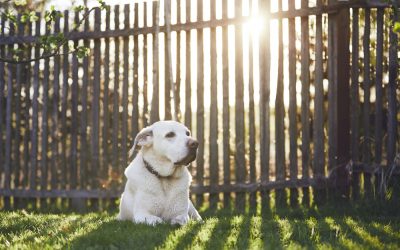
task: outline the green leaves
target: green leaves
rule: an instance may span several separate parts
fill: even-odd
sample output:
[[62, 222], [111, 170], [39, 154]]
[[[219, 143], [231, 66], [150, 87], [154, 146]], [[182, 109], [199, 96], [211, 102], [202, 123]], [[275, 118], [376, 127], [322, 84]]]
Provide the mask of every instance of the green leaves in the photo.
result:
[[49, 11], [46, 11], [45, 14], [45, 21], [48, 22], [54, 22], [57, 18], [62, 17], [62, 16], [61, 12], [57, 11], [54, 6], [51, 6]]
[[78, 46], [77, 48], [76, 46], [75, 52], [78, 58], [80, 59], [85, 57], [89, 55], [90, 51], [91, 50], [87, 47], [83, 46]]
[[27, 0], [14, 0], [14, 4], [17, 6], [23, 6], [27, 4]]
[[31, 22], [35, 22], [39, 19], [38, 17], [34, 11], [32, 11], [24, 13], [21, 17], [21, 22], [24, 23]]
[[400, 22], [398, 21], [394, 23], [393, 31], [399, 33], [400, 33]]

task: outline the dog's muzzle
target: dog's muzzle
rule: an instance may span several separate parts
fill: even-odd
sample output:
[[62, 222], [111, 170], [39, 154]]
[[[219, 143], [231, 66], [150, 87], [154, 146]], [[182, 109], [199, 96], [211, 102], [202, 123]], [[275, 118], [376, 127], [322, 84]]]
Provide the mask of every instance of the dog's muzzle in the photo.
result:
[[187, 143], [188, 150], [188, 154], [182, 159], [179, 161], [174, 164], [176, 165], [187, 165], [196, 159], [197, 153], [197, 149], [199, 145], [198, 141], [193, 139], [189, 139]]

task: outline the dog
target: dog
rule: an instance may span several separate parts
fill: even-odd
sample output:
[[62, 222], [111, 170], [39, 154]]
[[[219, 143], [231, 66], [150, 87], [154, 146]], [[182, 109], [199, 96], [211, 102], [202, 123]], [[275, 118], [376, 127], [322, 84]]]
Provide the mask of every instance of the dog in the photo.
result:
[[193, 205], [189, 198], [189, 188], [192, 178], [186, 166], [190, 163], [195, 160], [197, 154], [198, 142], [192, 138], [189, 130], [183, 125], [174, 121], [159, 121], [141, 130], [136, 137], [132, 148], [129, 153], [131, 157], [135, 150], [140, 149], [137, 155], [127, 168], [124, 173], [127, 179], [124, 191], [121, 196], [119, 213], [117, 217], [118, 220], [128, 220], [138, 223], [144, 223], [150, 225], [154, 225], [165, 222], [173, 224], [186, 225], [190, 219], [201, 221], [203, 220]]

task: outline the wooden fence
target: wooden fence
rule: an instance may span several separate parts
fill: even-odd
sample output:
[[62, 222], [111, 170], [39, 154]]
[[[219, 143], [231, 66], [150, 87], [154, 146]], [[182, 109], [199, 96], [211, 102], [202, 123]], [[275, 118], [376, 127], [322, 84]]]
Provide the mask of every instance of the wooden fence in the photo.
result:
[[[269, 206], [273, 197], [276, 205], [321, 202], [329, 196], [336, 195], [358, 198], [376, 196], [398, 164], [399, 133], [398, 40], [389, 21], [396, 17], [387, 5], [376, 1], [350, 1], [346, 3], [335, 1], [283, 1], [173, 0], [171, 10], [160, 4], [160, 25], [156, 25], [156, 2], [148, 1], [96, 11], [87, 20], [79, 31], [69, 32], [79, 18], [79, 13], [65, 11], [52, 28], [45, 25], [40, 15], [36, 22], [14, 26], [1, 19], [0, 57], [4, 58], [17, 48], [23, 49], [29, 57], [39, 57], [43, 50], [35, 44], [41, 34], [69, 33], [70, 43], [62, 48], [62, 55], [26, 64], [0, 63], [0, 204], [6, 208], [61, 206], [81, 209], [86, 206], [101, 207], [114, 206], [125, 181], [123, 171], [129, 161], [127, 152], [137, 132], [143, 127], [159, 119], [171, 119], [174, 111], [180, 121], [186, 124], [200, 143], [197, 161], [189, 167], [194, 177], [191, 193], [198, 206], [207, 200], [213, 208], [220, 202], [226, 207], [234, 202], [237, 209], [243, 209], [246, 204]], [[90, 56], [81, 59], [69, 52], [71, 46], [85, 45], [91, 48]]]

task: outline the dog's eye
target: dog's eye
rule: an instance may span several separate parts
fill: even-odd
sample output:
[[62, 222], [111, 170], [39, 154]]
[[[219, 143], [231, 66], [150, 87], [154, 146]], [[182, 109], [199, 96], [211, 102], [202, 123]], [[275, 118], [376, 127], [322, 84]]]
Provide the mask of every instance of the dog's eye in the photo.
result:
[[186, 131], [186, 135], [189, 136], [190, 136], [190, 132], [188, 131]]
[[174, 132], [170, 132], [166, 134], [165, 137], [167, 138], [171, 138], [175, 137], [176, 134]]

